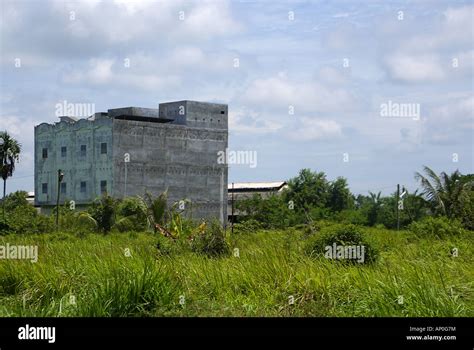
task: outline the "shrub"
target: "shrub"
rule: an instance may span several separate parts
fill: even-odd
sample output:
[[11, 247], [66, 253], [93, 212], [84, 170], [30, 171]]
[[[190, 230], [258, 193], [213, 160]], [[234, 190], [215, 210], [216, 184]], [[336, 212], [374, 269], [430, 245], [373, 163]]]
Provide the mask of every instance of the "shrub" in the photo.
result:
[[146, 229], [147, 225], [147, 207], [145, 203], [142, 199], [135, 197], [127, 197], [119, 204], [117, 214], [123, 218], [117, 222], [117, 227], [121, 232], [126, 231], [142, 231]]
[[253, 219], [249, 219], [239, 223], [235, 223], [234, 226], [234, 232], [240, 233], [254, 233], [259, 230], [262, 229], [262, 225], [257, 220]]
[[7, 213], [5, 220], [0, 220], [0, 235], [9, 234], [25, 234], [48, 233], [56, 230], [53, 218], [43, 215], [38, 214], [35, 208], [30, 205], [25, 206], [20, 206], [8, 212]]
[[427, 237], [444, 238], [449, 237], [455, 235], [461, 234], [464, 230], [459, 220], [453, 219], [449, 219], [443, 216], [444, 217], [426, 217], [421, 221], [413, 223], [409, 225], [409, 230], [414, 233], [418, 237]]
[[213, 221], [210, 226], [206, 228], [206, 230], [199, 234], [195, 236], [191, 242], [191, 250], [196, 253], [206, 255], [212, 257], [222, 256], [230, 254], [230, 247], [225, 238], [224, 231], [219, 222]]
[[157, 237], [157, 241], [156, 246], [159, 255], [168, 256], [172, 255], [178, 252], [179, 250], [178, 242], [167, 237], [161, 236], [163, 235], [158, 235]]
[[459, 211], [459, 216], [463, 225], [466, 229], [474, 231], [474, 189], [469, 190], [465, 190], [460, 196], [459, 205], [460, 206]]
[[[327, 258], [353, 263], [371, 263], [376, 261], [378, 257], [378, 251], [365, 237], [359, 227], [351, 224], [339, 224], [337, 225], [329, 226], [322, 228], [321, 235], [315, 236], [308, 240], [305, 249], [306, 253], [311, 256], [323, 256]], [[355, 256], [356, 249], [360, 249], [360, 256]], [[344, 251], [350, 255], [341, 255]]]
[[359, 210], [353, 209], [347, 209], [340, 212], [334, 214], [332, 217], [333, 220], [341, 223], [345, 223], [357, 225], [368, 225], [368, 217], [366, 212], [362, 210], [358, 209]]
[[19, 207], [23, 207], [30, 206], [30, 205], [27, 200], [28, 193], [25, 191], [17, 191], [12, 193], [11, 193], [5, 197], [4, 201], [5, 209], [7, 212], [12, 211], [17, 208]]
[[137, 226], [134, 220], [130, 217], [124, 217], [116, 222], [114, 226], [120, 232], [126, 232], [135, 231], [137, 227]]
[[112, 197], [105, 193], [103, 196], [95, 200], [92, 205], [89, 209], [89, 212], [96, 222], [99, 230], [105, 232], [105, 233], [110, 231], [114, 223], [115, 219], [116, 205], [116, 201]]

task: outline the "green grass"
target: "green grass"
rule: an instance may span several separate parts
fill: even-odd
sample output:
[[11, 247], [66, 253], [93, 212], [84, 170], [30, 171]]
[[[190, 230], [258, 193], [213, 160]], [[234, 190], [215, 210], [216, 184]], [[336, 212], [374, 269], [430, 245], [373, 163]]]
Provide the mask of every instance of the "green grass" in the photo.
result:
[[[363, 266], [348, 265], [322, 258], [310, 258], [303, 253], [304, 235], [297, 231], [260, 231], [256, 233], [237, 234], [229, 239], [232, 249], [238, 248], [240, 257], [210, 258], [186, 251], [168, 256], [160, 256], [156, 248], [157, 238], [149, 233], [128, 233], [104, 235], [93, 234], [77, 237], [71, 234], [11, 235], [0, 237], [0, 245], [39, 245], [39, 262], [11, 260], [0, 260], [0, 316], [351, 316], [474, 316], [474, 241], [472, 232], [447, 239], [419, 239], [406, 232], [398, 232], [380, 229], [367, 229], [367, 235], [380, 251], [380, 259], [374, 264]], [[458, 248], [459, 257], [451, 256], [451, 248]], [[125, 256], [125, 248], [130, 249], [131, 257]], [[289, 303], [290, 297], [294, 298], [294, 304]], [[76, 304], [70, 302], [72, 295]], [[403, 295], [403, 304], [398, 302]]]

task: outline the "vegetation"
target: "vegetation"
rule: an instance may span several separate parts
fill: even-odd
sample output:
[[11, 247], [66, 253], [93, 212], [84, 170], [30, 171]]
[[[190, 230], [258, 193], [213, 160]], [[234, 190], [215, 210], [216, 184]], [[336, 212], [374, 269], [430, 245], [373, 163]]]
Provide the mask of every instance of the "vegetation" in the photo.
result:
[[[105, 194], [83, 212], [71, 210], [67, 204], [58, 207], [61, 232], [56, 232], [54, 221], [50, 216], [40, 214], [26, 200], [26, 192], [16, 192], [5, 197], [2, 204], [7, 216], [0, 222], [0, 247], [11, 245], [38, 245], [39, 261], [0, 259], [0, 316], [444, 316], [474, 316], [474, 237], [473, 233], [474, 213], [473, 176], [458, 173], [437, 175], [425, 167], [426, 176], [415, 174], [424, 190], [420, 193], [404, 191], [402, 206], [398, 192], [385, 197], [379, 192], [355, 197], [342, 177], [330, 182], [324, 173], [305, 169], [289, 182], [289, 188], [281, 195], [263, 199], [257, 196], [237, 203], [237, 207], [246, 214], [245, 220], [235, 224], [233, 236], [217, 222], [195, 222], [186, 217], [180, 202], [169, 206], [166, 192], [156, 197], [149, 194], [117, 200]], [[334, 255], [334, 248], [341, 247], [364, 247], [363, 257]], [[328, 247], [332, 247], [332, 256], [328, 257]], [[401, 230], [395, 232], [399, 221]]]
[[[189, 250], [187, 246], [151, 232], [135, 233], [111, 233], [107, 235], [88, 234], [80, 238], [70, 233], [58, 233], [38, 235], [10, 235], [0, 238], [0, 244], [39, 245], [39, 262], [4, 260], [0, 262], [0, 316], [398, 316], [403, 317], [410, 316], [474, 316], [474, 302], [473, 235], [463, 233], [437, 240], [417, 236], [408, 231], [397, 232], [381, 228], [367, 228], [365, 232], [379, 252], [379, 258], [375, 263], [365, 265], [341, 263], [320, 257], [308, 256], [303, 252], [308, 242], [320, 234], [306, 236], [303, 230], [261, 230], [247, 234], [235, 234], [228, 242], [233, 252], [237, 247], [239, 253], [214, 258]], [[166, 254], [157, 249], [157, 242], [165, 242], [169, 249]], [[459, 256], [452, 255], [452, 248], [457, 248]]]
[[306, 247], [307, 254], [311, 256], [322, 256], [326, 257], [327, 252], [327, 248], [331, 248], [335, 245], [344, 247], [347, 246], [363, 248], [360, 260], [356, 257], [345, 257], [337, 258], [336, 253], [332, 251], [329, 258], [349, 263], [372, 263], [376, 261], [378, 257], [378, 251], [374, 248], [373, 244], [369, 242], [362, 232], [361, 228], [359, 228], [352, 224], [346, 225], [340, 224], [338, 225], [330, 226], [323, 229], [320, 235], [318, 235], [313, 239], [308, 240]]
[[[20, 143], [13, 138], [5, 131], [0, 133], [0, 173], [3, 180], [3, 201], [4, 203], [6, 192], [6, 182], [8, 178], [12, 176], [15, 169], [15, 162], [19, 161], [19, 156], [21, 151], [21, 147]], [[5, 220], [5, 205], [3, 202], [3, 220]]]
[[246, 214], [245, 219], [259, 222], [264, 228], [283, 228], [300, 224], [307, 224], [315, 220], [330, 220], [342, 223], [348, 223], [373, 227], [377, 225], [382, 225], [386, 228], [407, 228], [411, 223], [419, 221], [428, 216], [445, 216], [451, 219], [459, 219], [466, 229], [474, 230], [474, 175], [463, 175], [457, 171], [449, 175], [443, 172], [438, 177], [430, 168], [425, 167], [426, 177], [417, 172], [414, 177], [419, 180], [423, 190], [420, 194], [417, 190], [412, 193], [404, 189], [404, 197], [395, 192], [388, 196], [382, 196], [381, 192], [375, 193], [369, 192], [368, 196], [361, 195], [355, 196], [350, 192], [346, 179], [340, 177], [331, 182], [326, 179], [326, 175], [322, 172], [313, 172], [308, 169], [301, 170], [298, 176], [288, 181], [288, 190], [281, 196], [274, 195], [267, 199], [263, 199], [257, 195], [251, 198], [240, 201], [236, 203], [237, 208]]

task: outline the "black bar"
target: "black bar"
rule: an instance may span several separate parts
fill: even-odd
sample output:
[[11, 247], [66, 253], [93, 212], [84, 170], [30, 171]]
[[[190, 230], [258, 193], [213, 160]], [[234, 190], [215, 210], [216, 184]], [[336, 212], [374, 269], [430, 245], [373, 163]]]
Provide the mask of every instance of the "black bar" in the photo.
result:
[[[337, 345], [391, 345], [406, 348], [443, 348], [450, 349], [465, 348], [472, 349], [474, 342], [473, 318], [0, 318], [0, 350], [23, 348], [63, 348], [69, 345], [91, 346], [100, 342], [111, 344], [123, 345], [128, 342], [137, 344], [141, 341], [159, 344], [163, 337], [177, 337], [180, 341], [183, 337], [220, 336], [240, 337], [244, 336], [277, 337], [288, 336], [300, 338], [313, 337], [321, 346], [327, 343]], [[27, 325], [35, 327], [55, 327], [55, 343], [50, 343], [46, 340], [18, 340], [19, 328]], [[408, 340], [407, 336], [456, 336], [456, 340]], [[427, 327], [434, 327], [430, 332]], [[445, 328], [436, 330], [437, 326]], [[411, 326], [418, 330], [410, 330]]]

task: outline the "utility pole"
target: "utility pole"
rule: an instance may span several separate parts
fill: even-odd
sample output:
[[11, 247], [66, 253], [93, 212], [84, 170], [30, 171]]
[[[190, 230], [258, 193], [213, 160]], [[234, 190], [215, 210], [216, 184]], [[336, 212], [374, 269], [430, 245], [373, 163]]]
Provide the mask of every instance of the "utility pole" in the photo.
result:
[[400, 196], [400, 186], [401, 185], [397, 184], [397, 199], [396, 203], [397, 207], [397, 231], [399, 231], [400, 221], [400, 215], [399, 210], [400, 210], [399, 206]]
[[231, 232], [233, 235], [234, 231], [234, 183], [232, 183], [232, 188], [231, 205], [231, 214], [232, 220], [231, 225]]
[[64, 176], [63, 171], [62, 173], [61, 169], [58, 169], [58, 177], [57, 194], [56, 213], [56, 230], [59, 231], [59, 210], [60, 192], [60, 186]]
[[127, 194], [127, 178], [128, 172], [127, 165], [130, 161], [130, 155], [129, 153], [125, 153], [124, 156], [124, 193], [124, 198], [126, 198]]

